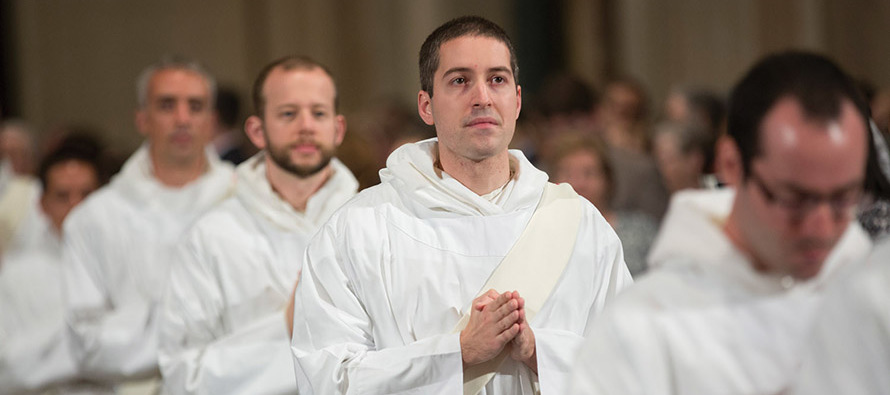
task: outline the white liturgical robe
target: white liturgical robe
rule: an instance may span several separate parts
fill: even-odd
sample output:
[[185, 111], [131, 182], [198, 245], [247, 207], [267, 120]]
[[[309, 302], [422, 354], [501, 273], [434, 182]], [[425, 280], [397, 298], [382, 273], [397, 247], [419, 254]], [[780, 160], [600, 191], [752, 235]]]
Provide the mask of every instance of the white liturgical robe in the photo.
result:
[[112, 393], [112, 389], [77, 379], [77, 368], [69, 345], [66, 341], [61, 285], [61, 244], [47, 217], [39, 207], [33, 207], [17, 235], [28, 234], [15, 250], [5, 252], [2, 257], [4, 264], [0, 272], [0, 394], [59, 393], [97, 394]]
[[[459, 333], [451, 332], [463, 314], [468, 314], [471, 303], [494, 270], [519, 237], [534, 212], [547, 181], [547, 175], [533, 167], [519, 151], [509, 151], [514, 178], [490, 199], [477, 195], [434, 165], [438, 142], [432, 139], [400, 147], [388, 159], [387, 168], [381, 171], [381, 184], [367, 189], [335, 213], [309, 244], [296, 300], [292, 346], [300, 394], [462, 394], [463, 372]], [[618, 291], [631, 282], [619, 240], [607, 222], [591, 204], [582, 198], [582, 216], [574, 250], [550, 297], [530, 323], [535, 336], [538, 368], [537, 376], [523, 364], [507, 358], [483, 390], [483, 394], [533, 394], [539, 385], [541, 393], [562, 394], [576, 352], [592, 320]]]
[[887, 304], [890, 299], [890, 235], [886, 235], [875, 247], [865, 268], [827, 294], [825, 303], [814, 326], [814, 336], [808, 343], [798, 382], [791, 393], [797, 395], [826, 395], [830, 394], [859, 395], [890, 394], [890, 309]]
[[197, 179], [180, 188], [169, 188], [154, 178], [147, 145], [143, 145], [131, 156], [111, 183], [90, 195], [81, 205], [75, 208], [64, 223], [62, 280], [73, 350], [83, 375], [96, 379], [118, 381], [159, 375], [157, 360], [157, 308], [167, 281], [174, 248], [197, 217], [231, 193], [234, 177], [231, 165], [221, 162], [212, 151], [207, 151], [208, 170]]
[[161, 313], [160, 346], [160, 365], [168, 394], [292, 394], [297, 392], [284, 312], [302, 264], [306, 244], [332, 213], [356, 193], [358, 182], [344, 165], [335, 159], [331, 163], [333, 173], [323, 186], [310, 197], [304, 212], [298, 212], [274, 192], [266, 177], [265, 154], [261, 152], [238, 167], [236, 194], [209, 212], [193, 226], [177, 254]]
[[742, 395], [777, 394], [787, 389], [799, 366], [801, 350], [826, 284], [835, 281], [842, 268], [858, 262], [868, 253], [871, 241], [857, 223], [851, 223], [827, 259], [818, 277], [798, 283], [788, 276], [774, 276], [754, 271], [748, 258], [735, 248], [723, 232], [723, 224], [731, 208], [734, 192], [729, 190], [680, 192], [675, 197], [649, 260], [657, 268], [624, 292], [594, 324], [594, 329], [582, 348], [572, 380], [572, 394], [622, 394]]

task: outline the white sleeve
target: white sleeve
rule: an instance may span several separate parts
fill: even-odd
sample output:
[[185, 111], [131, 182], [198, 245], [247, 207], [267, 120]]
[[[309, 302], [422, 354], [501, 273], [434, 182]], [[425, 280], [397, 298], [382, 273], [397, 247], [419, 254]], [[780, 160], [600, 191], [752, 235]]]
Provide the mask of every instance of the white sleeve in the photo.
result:
[[[339, 245], [329, 222], [309, 244], [295, 303], [294, 330], [292, 344], [299, 394], [355, 394], [462, 393], [462, 359], [458, 334], [437, 335], [406, 344], [375, 344], [375, 324], [363, 303], [386, 303], [382, 301], [362, 300], [356, 295], [354, 282], [346, 272], [355, 270], [348, 260], [360, 258], [349, 257], [344, 246]], [[386, 258], [370, 253], [361, 259], [382, 260]], [[379, 317], [380, 320], [391, 320], [393, 317]]]
[[107, 248], [126, 248], [126, 246], [106, 246], [102, 244], [103, 237], [95, 227], [82, 226], [76, 211], [65, 225], [62, 270], [63, 292], [65, 296], [67, 321], [73, 354], [83, 376], [100, 380], [116, 380], [147, 377], [155, 373], [157, 368], [157, 324], [153, 304], [134, 297], [114, 305], [104, 284], [121, 279], [106, 278], [102, 270], [103, 263], [120, 265], [120, 262], [106, 262]]
[[165, 389], [171, 394], [285, 394], [294, 392], [293, 362], [290, 354], [283, 309], [279, 314], [270, 314], [259, 320], [234, 331], [226, 327], [224, 320], [225, 298], [220, 289], [219, 280], [210, 265], [211, 260], [226, 258], [209, 256], [192, 238], [178, 250], [161, 310], [159, 362], [164, 379]]

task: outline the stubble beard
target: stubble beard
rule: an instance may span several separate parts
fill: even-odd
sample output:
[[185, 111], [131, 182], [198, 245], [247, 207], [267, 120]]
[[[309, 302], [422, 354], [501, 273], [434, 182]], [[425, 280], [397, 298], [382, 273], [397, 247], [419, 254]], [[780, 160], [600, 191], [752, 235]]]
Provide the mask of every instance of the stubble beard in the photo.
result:
[[334, 155], [334, 150], [323, 147], [319, 147], [319, 151], [321, 155], [320, 159], [316, 164], [303, 166], [295, 164], [291, 159], [289, 153], [289, 147], [272, 147], [270, 144], [269, 151], [270, 157], [275, 164], [287, 172], [299, 178], [308, 178], [320, 172], [328, 166]]

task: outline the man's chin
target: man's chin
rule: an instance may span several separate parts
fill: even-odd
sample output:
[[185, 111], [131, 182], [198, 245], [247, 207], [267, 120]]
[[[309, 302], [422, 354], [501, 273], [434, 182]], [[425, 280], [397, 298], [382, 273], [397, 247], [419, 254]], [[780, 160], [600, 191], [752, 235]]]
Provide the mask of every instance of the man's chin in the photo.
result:
[[819, 275], [824, 265], [824, 257], [820, 258], [814, 259], [805, 259], [796, 264], [791, 274], [795, 279], [802, 280], [808, 280]]

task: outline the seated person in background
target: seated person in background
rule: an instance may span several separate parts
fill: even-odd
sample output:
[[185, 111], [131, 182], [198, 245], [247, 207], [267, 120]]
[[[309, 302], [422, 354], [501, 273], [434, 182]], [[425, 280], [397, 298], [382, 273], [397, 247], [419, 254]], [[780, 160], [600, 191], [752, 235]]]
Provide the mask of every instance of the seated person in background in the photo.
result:
[[67, 214], [89, 194], [100, 186], [98, 146], [92, 148], [63, 143], [42, 161], [39, 170], [39, 178], [43, 188], [38, 208], [30, 214], [28, 234], [32, 238], [20, 249], [3, 253], [4, 268], [0, 271], [0, 365], [0, 393], [41, 393], [52, 390], [62, 393], [81, 391], [92, 393], [112, 393], [110, 388], [80, 380], [70, 346], [66, 340], [63, 303], [61, 288], [61, 226]]
[[697, 189], [705, 186], [704, 178], [708, 163], [714, 155], [715, 142], [702, 127], [692, 123], [664, 122], [655, 126], [653, 137], [653, 152], [655, 160], [670, 195], [685, 189]]
[[614, 181], [610, 195], [610, 204], [614, 210], [643, 212], [657, 221], [663, 216], [667, 205], [668, 195], [654, 161], [648, 153], [640, 152], [617, 145], [611, 145], [605, 140], [598, 116], [602, 116], [594, 89], [579, 77], [563, 73], [550, 76], [545, 81], [533, 103], [527, 122], [522, 129], [526, 135], [526, 140], [520, 148], [535, 154], [541, 165], [551, 165], [556, 162], [552, 159], [556, 142], [561, 140], [563, 135], [578, 135], [605, 141]]
[[657, 231], [657, 224], [654, 219], [641, 212], [624, 210], [612, 210], [611, 201], [615, 183], [613, 170], [603, 143], [597, 139], [578, 136], [566, 136], [557, 142], [550, 167], [551, 181], [557, 183], [568, 182], [578, 194], [586, 198], [595, 206], [614, 229], [622, 243], [625, 261], [634, 279], [647, 270], [646, 258]]
[[742, 165], [735, 173], [736, 190], [689, 191], [677, 193], [650, 258], [651, 273], [623, 292], [596, 322], [576, 362], [572, 394], [727, 394], [778, 394], [786, 390], [798, 371], [802, 349], [826, 286], [838, 280], [845, 267], [861, 261], [871, 248], [869, 238], [853, 219], [863, 188], [867, 147], [868, 110], [852, 80], [838, 66], [822, 56], [804, 52], [787, 52], [769, 56], [757, 63], [733, 90], [727, 128]]

